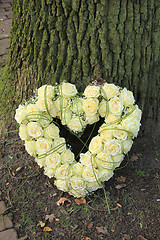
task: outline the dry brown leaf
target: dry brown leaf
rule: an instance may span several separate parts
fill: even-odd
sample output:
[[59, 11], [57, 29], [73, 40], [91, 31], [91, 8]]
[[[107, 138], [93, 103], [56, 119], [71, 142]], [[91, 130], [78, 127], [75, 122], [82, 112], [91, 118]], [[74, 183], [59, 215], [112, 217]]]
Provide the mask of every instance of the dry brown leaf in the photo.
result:
[[42, 229], [45, 225], [46, 224], [42, 221], [39, 221], [39, 224], [38, 222], [37, 226], [41, 226]]
[[77, 205], [85, 204], [86, 203], [86, 199], [84, 198], [75, 198], [75, 201]]
[[93, 227], [93, 223], [89, 223], [91, 224], [87, 224], [89, 225], [87, 226], [89, 229]]
[[130, 157], [130, 161], [134, 161], [133, 162], [138, 160], [138, 156], [137, 155], [133, 155]]
[[108, 234], [108, 231], [106, 227], [100, 226], [102, 227], [96, 227], [98, 233], [107, 234]]
[[122, 205], [118, 203], [117, 202], [117, 206], [121, 208], [122, 208]]
[[71, 201], [68, 199], [64, 197], [62, 198], [61, 198], [57, 201], [57, 205], [60, 206], [62, 204], [63, 206], [65, 202], [68, 202], [67, 206], [70, 206], [71, 205]]
[[140, 240], [148, 240], [145, 238], [141, 235], [139, 235], [138, 238]]
[[115, 179], [120, 182], [125, 182], [126, 181], [126, 177], [122, 176], [119, 176], [116, 178]]
[[86, 236], [85, 240], [93, 240], [91, 238], [87, 237]]
[[49, 220], [50, 223], [54, 222], [53, 221], [54, 218], [55, 220], [55, 215], [53, 214], [49, 214], [51, 215], [46, 215], [45, 218], [45, 220]]
[[49, 232], [53, 230], [49, 227], [44, 227], [43, 230], [45, 232]]
[[126, 184], [119, 184], [115, 186], [116, 189], [120, 189], [126, 187]]

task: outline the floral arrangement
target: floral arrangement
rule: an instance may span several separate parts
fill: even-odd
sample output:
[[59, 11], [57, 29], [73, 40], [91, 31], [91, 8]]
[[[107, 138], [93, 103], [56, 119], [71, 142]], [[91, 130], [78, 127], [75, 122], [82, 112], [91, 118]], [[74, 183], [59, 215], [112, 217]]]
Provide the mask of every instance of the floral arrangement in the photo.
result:
[[[24, 104], [19, 106], [16, 111], [15, 118], [19, 125], [19, 135], [21, 139], [25, 141], [25, 148], [28, 153], [34, 157], [39, 166], [44, 168], [44, 174], [50, 178], [54, 177], [57, 188], [63, 191], [67, 192], [75, 197], [83, 197], [87, 194], [102, 187], [102, 183], [108, 180], [113, 176], [115, 168], [119, 166], [124, 158], [125, 154], [130, 150], [133, 143], [133, 139], [137, 136], [140, 127], [141, 111], [135, 103], [133, 93], [125, 88], [124, 89], [113, 84], [105, 82], [100, 86], [96, 80], [95, 83], [87, 86], [82, 94], [78, 93], [75, 85], [70, 83], [64, 82], [61, 84], [53, 86], [49, 85], [43, 85], [37, 91], [35, 98]], [[80, 153], [80, 158], [77, 163], [74, 153], [66, 146], [66, 140], [60, 136], [60, 132], [57, 123], [54, 119], [59, 117], [62, 125], [66, 125], [75, 135], [83, 132], [87, 124], [92, 124], [99, 121], [100, 117], [104, 118], [104, 122], [100, 127], [96, 136], [92, 138], [89, 144], [88, 151], [84, 153]]]

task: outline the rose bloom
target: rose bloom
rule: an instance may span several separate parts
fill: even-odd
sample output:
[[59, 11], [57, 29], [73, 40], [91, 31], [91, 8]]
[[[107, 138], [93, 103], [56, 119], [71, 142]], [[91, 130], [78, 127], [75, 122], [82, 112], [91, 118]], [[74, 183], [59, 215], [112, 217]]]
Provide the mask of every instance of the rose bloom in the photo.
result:
[[49, 111], [49, 112], [53, 119], [54, 118], [58, 117], [58, 112], [55, 101], [52, 101], [53, 104], [52, 107]]
[[139, 121], [129, 116], [129, 117], [123, 120], [122, 123], [123, 128], [129, 131], [133, 134], [134, 137], [137, 137], [138, 133], [139, 130], [141, 125]]
[[50, 150], [51, 150], [52, 144], [53, 142], [51, 140], [44, 138], [39, 138], [36, 143], [37, 153], [40, 155], [46, 153]]
[[86, 123], [92, 125], [94, 123], [99, 121], [99, 114], [95, 113], [97, 114], [91, 115], [86, 115], [88, 114], [85, 115]]
[[89, 151], [93, 154], [95, 154], [101, 151], [103, 147], [102, 142], [102, 140], [100, 136], [98, 135], [94, 137], [93, 137], [89, 145]]
[[63, 110], [69, 108], [71, 103], [70, 100], [66, 99], [62, 97], [58, 97], [56, 101], [55, 102], [55, 106], [57, 110], [57, 113], [58, 111], [60, 116], [61, 112], [63, 112]]
[[56, 152], [61, 153], [66, 150], [66, 143], [65, 138], [59, 137], [57, 138], [55, 138], [53, 147], [55, 148]]
[[44, 98], [45, 96], [45, 90], [46, 86], [47, 86], [46, 93], [46, 97], [49, 98], [53, 98], [55, 96], [54, 87], [54, 86], [49, 85], [44, 85], [39, 88], [38, 89], [38, 98]]
[[71, 168], [70, 170], [69, 165], [61, 165], [61, 166], [57, 168], [55, 174], [55, 178], [58, 179], [65, 180], [67, 178], [71, 177], [72, 173]]
[[72, 103], [72, 104], [71, 108], [73, 112], [79, 115], [80, 114], [83, 112], [83, 103], [84, 99], [82, 98], [75, 98]]
[[142, 111], [139, 109], [137, 105], [135, 105], [136, 108], [135, 109], [131, 115], [129, 117], [136, 119], [138, 121], [140, 121], [142, 116]]
[[58, 115], [61, 120], [61, 124], [63, 125], [67, 125], [70, 121], [72, 117], [72, 111], [68, 108], [69, 109], [64, 109], [62, 113], [62, 117], [61, 119], [61, 115], [60, 111]]
[[78, 198], [85, 197], [87, 193], [88, 192], [84, 189], [85, 190], [76, 190], [72, 189], [68, 192], [71, 196], [72, 195], [76, 198]]
[[74, 176], [70, 178], [69, 183], [69, 184], [71, 187], [72, 188], [75, 190], [84, 190], [86, 186], [85, 184], [85, 180], [84, 182], [83, 178], [75, 176]]
[[[113, 84], [111, 84], [105, 83], [103, 87], [104, 92], [102, 90], [102, 95], [105, 99], [107, 94], [107, 99], [110, 99], [117, 96], [119, 93], [119, 88]], [[103, 93], [105, 92], [105, 94]]]
[[105, 143], [104, 147], [104, 151], [105, 153], [113, 156], [117, 154], [121, 153], [121, 146], [120, 141], [116, 140], [107, 140]]
[[54, 177], [55, 176], [55, 172], [56, 170], [52, 168], [48, 167], [46, 167], [45, 166], [44, 171], [45, 169], [44, 174], [50, 178]]
[[44, 167], [46, 164], [45, 165], [46, 161], [45, 158], [35, 158], [36, 163], [40, 166], [40, 168]]
[[123, 130], [123, 126], [122, 125], [118, 125], [116, 126], [114, 127], [118, 129], [122, 129], [122, 130], [113, 130], [113, 133], [114, 137], [120, 140], [126, 140], [128, 136], [128, 134], [125, 130], [124, 132]]
[[62, 151], [61, 157], [62, 163], [65, 164], [71, 164], [75, 159], [74, 153], [71, 153], [73, 152], [69, 149], [65, 150], [63, 153]]
[[38, 120], [37, 121], [38, 124], [44, 128], [45, 128], [52, 122], [53, 118], [49, 115], [47, 114], [49, 113], [44, 112], [42, 113], [40, 114], [42, 114]]
[[85, 99], [83, 103], [83, 109], [87, 116], [88, 115], [93, 115], [97, 113], [98, 107], [98, 103], [99, 103], [98, 99], [88, 98], [89, 99]]
[[32, 138], [37, 138], [42, 137], [43, 133], [43, 130], [40, 125], [36, 122], [30, 122], [27, 124], [27, 128], [29, 136], [34, 137]]
[[[62, 90], [62, 94], [64, 98], [70, 98], [74, 97], [77, 93], [77, 90], [75, 85], [70, 83], [67, 83], [63, 82], [61, 86]], [[61, 91], [60, 92], [61, 94]]]
[[[103, 117], [107, 116], [106, 115], [107, 105], [106, 99], [105, 101], [104, 99], [100, 102], [98, 111], [100, 116]], [[108, 105], [108, 107], [109, 107], [109, 106]]]
[[122, 101], [123, 105], [126, 107], [134, 104], [135, 101], [132, 91], [130, 91], [125, 88], [121, 91], [121, 92], [119, 96], [119, 97]]
[[36, 120], [40, 118], [40, 112], [36, 105], [37, 104], [28, 104], [27, 107], [27, 119], [32, 120]]
[[68, 191], [68, 186], [65, 180], [61, 180], [59, 179], [54, 181], [54, 185], [60, 190], [65, 192]]
[[113, 170], [113, 163], [112, 159], [110, 155], [103, 153], [105, 152], [101, 152], [97, 154], [94, 159], [98, 167], [105, 168], [109, 170]]
[[101, 182], [94, 181], [92, 182], [87, 182], [86, 185], [86, 190], [90, 192], [95, 191], [100, 188], [102, 188]]
[[119, 167], [124, 158], [124, 155], [122, 154], [118, 154], [114, 156], [112, 156], [112, 159], [114, 163], [114, 168]]
[[124, 141], [122, 141], [122, 150], [125, 154], [129, 152], [132, 146], [133, 142], [131, 139], [127, 139]]
[[98, 131], [100, 133], [100, 137], [101, 137], [103, 141], [105, 141], [109, 139], [112, 139], [113, 135], [113, 131], [112, 130], [108, 130], [109, 128], [110, 127], [105, 124], [102, 124]]
[[23, 124], [21, 124], [19, 128], [19, 135], [22, 140], [31, 140], [28, 134], [27, 125]]
[[79, 117], [77, 116], [73, 116], [72, 118], [67, 125], [69, 129], [73, 131], [74, 132], [81, 132], [85, 126], [85, 122]]
[[98, 98], [100, 94], [100, 90], [99, 86], [93, 86], [89, 85], [85, 88], [84, 93], [85, 97], [90, 98]]
[[112, 170], [103, 169], [103, 167], [100, 172], [99, 170], [100, 180], [100, 181], [105, 182], [103, 181], [108, 181], [113, 175], [114, 174]]
[[19, 105], [18, 109], [16, 109], [15, 119], [20, 125], [24, 119], [25, 119], [27, 114], [27, 109], [26, 111], [27, 107], [26, 106], [20, 105]]
[[44, 137], [47, 138], [54, 138], [59, 137], [59, 128], [53, 123], [52, 122], [49, 126], [44, 129]]
[[43, 98], [39, 98], [37, 102], [36, 103], [36, 108], [37, 106], [38, 110], [43, 111], [47, 111], [46, 105], [47, 105], [48, 109], [49, 112], [54, 106], [53, 101], [51, 99], [47, 98], [46, 100], [46, 104], [45, 104], [45, 100]]
[[83, 171], [82, 176], [85, 181], [92, 182], [96, 181], [99, 177], [98, 174], [98, 170], [96, 169], [94, 169], [94, 172], [92, 166], [85, 166]]
[[49, 168], [53, 168], [54, 169], [60, 165], [61, 161], [60, 153], [59, 155], [57, 152], [53, 152], [53, 153], [47, 156], [46, 159], [46, 166]]
[[92, 156], [90, 152], [88, 151], [85, 153], [81, 153], [80, 156], [80, 162], [85, 166], [91, 166], [91, 160]]
[[121, 115], [122, 114], [123, 106], [121, 99], [117, 97], [112, 98], [109, 102], [109, 109], [110, 113], [114, 114], [115, 115]]
[[37, 152], [36, 147], [36, 141], [32, 140], [33, 141], [25, 141], [25, 145], [24, 143], [26, 151], [30, 154], [30, 155], [35, 157]]
[[113, 122], [115, 121], [120, 117], [113, 114], [110, 114], [105, 118], [105, 122], [106, 124], [111, 126], [112, 128], [114, 126]]
[[77, 162], [73, 164], [72, 163], [71, 167], [73, 175], [81, 177], [83, 172], [83, 165], [81, 163]]

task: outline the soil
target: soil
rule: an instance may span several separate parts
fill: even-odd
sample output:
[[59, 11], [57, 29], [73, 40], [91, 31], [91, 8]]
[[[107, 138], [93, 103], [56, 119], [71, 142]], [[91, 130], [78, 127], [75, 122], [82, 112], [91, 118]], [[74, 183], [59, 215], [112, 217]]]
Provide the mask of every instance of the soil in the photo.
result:
[[[43, 240], [48, 240], [52, 239], [61, 240], [97, 240], [101, 239], [114, 240], [127, 240], [134, 239], [145, 240], [158, 240], [160, 235], [159, 225], [160, 215], [160, 184], [159, 180], [160, 170], [160, 141], [145, 136], [142, 131], [135, 140], [132, 149], [121, 165], [120, 169], [115, 170], [114, 176], [109, 181], [105, 183], [105, 188], [111, 213], [108, 212], [103, 189], [98, 190], [91, 195], [85, 198], [86, 203], [78, 205], [73, 197], [66, 193], [59, 191], [54, 185], [54, 179], [50, 179], [43, 174], [43, 170], [38, 167], [33, 158], [28, 155], [24, 148], [23, 143], [20, 139], [17, 133], [11, 133], [0, 141], [0, 173], [1, 197], [7, 205], [10, 216], [20, 239]], [[81, 147], [78, 141], [74, 145], [72, 150], [76, 153]], [[68, 199], [58, 207], [57, 201], [64, 197]], [[74, 137], [64, 132], [67, 137], [67, 144]], [[85, 139], [85, 134], [81, 137]]]

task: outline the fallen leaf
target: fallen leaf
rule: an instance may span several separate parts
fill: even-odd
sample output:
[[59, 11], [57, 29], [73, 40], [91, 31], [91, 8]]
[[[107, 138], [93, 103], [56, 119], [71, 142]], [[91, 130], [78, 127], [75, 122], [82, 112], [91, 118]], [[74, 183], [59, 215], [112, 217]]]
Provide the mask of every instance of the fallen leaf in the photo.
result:
[[122, 176], [120, 176], [114, 179], [118, 180], [117, 181], [121, 182], [125, 182], [126, 181], [126, 177]]
[[23, 167], [18, 167], [16, 170], [16, 172], [20, 171], [22, 168]]
[[44, 226], [43, 231], [48, 232], [52, 231], [53, 230], [49, 227], [45, 227]]
[[138, 239], [143, 240], [148, 240], [145, 238], [141, 235], [140, 236], [139, 234]]
[[93, 240], [91, 238], [87, 237], [86, 236], [85, 240]]
[[93, 227], [93, 223], [89, 223], [91, 224], [87, 224], [89, 225], [87, 226], [89, 229]]
[[126, 184], [119, 184], [115, 186], [116, 189], [120, 189], [126, 187]]
[[113, 229], [110, 230], [113, 232], [115, 232], [115, 230]]
[[100, 226], [102, 227], [96, 227], [98, 233], [107, 234], [108, 234], [108, 231], [106, 227]]
[[64, 197], [62, 198], [61, 198], [57, 201], [57, 205], [60, 206], [62, 204], [63, 206], [65, 202], [68, 202], [67, 206], [70, 206], [71, 205], [71, 201], [68, 199]]
[[54, 214], [49, 214], [51, 215], [47, 215], [45, 216], [45, 220], [49, 220], [50, 224], [51, 223], [53, 222], [53, 218], [54, 220], [55, 218]]
[[133, 154], [130, 158], [130, 161], [134, 161], [133, 162], [138, 160], [138, 156], [134, 155]]
[[77, 205], [85, 204], [86, 203], [86, 199], [84, 198], [75, 198], [75, 201]]
[[56, 193], [54, 193], [53, 196], [54, 197], [58, 194]]
[[38, 226], [41, 226], [42, 229], [45, 225], [46, 224], [42, 221], [39, 221]]
[[117, 206], [121, 208], [122, 208], [122, 205], [118, 203], [117, 202]]

